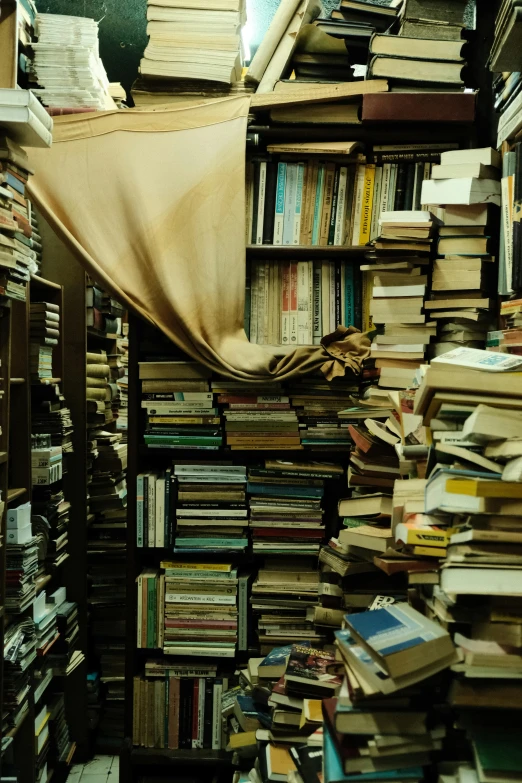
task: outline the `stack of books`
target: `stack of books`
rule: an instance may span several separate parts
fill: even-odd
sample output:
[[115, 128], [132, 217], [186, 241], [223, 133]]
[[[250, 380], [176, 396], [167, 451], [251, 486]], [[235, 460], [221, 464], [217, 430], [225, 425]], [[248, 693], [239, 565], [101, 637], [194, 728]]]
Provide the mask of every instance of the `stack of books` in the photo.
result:
[[88, 402], [88, 410], [92, 409], [92, 412], [103, 416], [103, 423], [109, 424], [112, 420], [112, 409], [111, 402], [112, 392], [109, 385], [110, 372], [110, 368], [107, 362], [107, 355], [105, 350], [98, 351], [89, 351], [86, 355], [86, 398]]
[[24, 301], [26, 300], [26, 285], [31, 272], [37, 272], [36, 255], [32, 247], [32, 237], [33, 231], [30, 216], [31, 206], [25, 195], [25, 186], [32, 171], [29, 165], [27, 153], [10, 138], [5, 136], [0, 136], [0, 295]]
[[334, 332], [339, 324], [360, 326], [360, 314], [357, 309], [360, 296], [360, 280], [358, 271], [354, 265], [345, 262], [324, 260], [319, 262], [303, 261], [251, 262], [250, 299], [248, 306], [246, 331], [251, 343], [277, 345], [319, 345], [323, 336]]
[[521, 298], [516, 300], [513, 300], [502, 302], [500, 308], [500, 314], [504, 322], [505, 328], [511, 331], [519, 329], [522, 325], [522, 302]]
[[[152, 660], [146, 662], [144, 675], [134, 678], [133, 744], [141, 747], [194, 750], [199, 749], [221, 750], [227, 743], [222, 730], [222, 697], [228, 686], [228, 677], [218, 676], [217, 665], [204, 663], [192, 664]], [[157, 733], [153, 728], [156, 722], [159, 728]]]
[[86, 289], [86, 322], [88, 327], [106, 335], [113, 335], [116, 337], [122, 333], [122, 318], [125, 312], [123, 306], [115, 299], [107, 293], [93, 281], [89, 279], [89, 282]]
[[[8, 143], [15, 146], [49, 148], [52, 143], [53, 120], [31, 90], [18, 88], [14, 89], [5, 86], [0, 89], [0, 110], [2, 131], [8, 134]], [[31, 60], [19, 50], [19, 63], [27, 67], [30, 73]]]
[[31, 302], [30, 309], [30, 372], [32, 381], [52, 378], [52, 356], [53, 346], [58, 345], [60, 324], [60, 309], [58, 305], [42, 302]]
[[434, 40], [461, 41], [463, 31], [468, 20], [466, 9], [466, 0], [429, 0], [428, 4], [419, 0], [406, 0], [403, 4], [400, 16], [401, 21], [399, 35], [409, 37]]
[[67, 454], [71, 453], [73, 449], [72, 437], [73, 433], [73, 427], [70, 410], [58, 384], [41, 383], [32, 386], [31, 393], [31, 431], [34, 436], [42, 436], [46, 435], [50, 437], [50, 446], [55, 447], [60, 447], [64, 458], [64, 472], [67, 472]]
[[362, 270], [368, 275], [367, 284], [372, 296], [368, 307], [373, 323], [380, 327], [380, 333], [376, 335], [371, 347], [371, 357], [376, 360], [376, 367], [385, 371], [378, 385], [385, 386], [388, 382], [391, 388], [409, 388], [417, 369], [423, 361], [433, 329], [423, 312], [427, 291], [430, 252], [437, 221], [428, 211], [387, 211], [380, 214], [380, 233], [373, 243], [373, 250], [366, 255], [372, 263], [363, 265]]
[[301, 639], [320, 644], [325, 640], [324, 632], [315, 630], [312, 615], [318, 604], [319, 580], [317, 570], [311, 565], [298, 565], [286, 563], [283, 571], [280, 565], [269, 561], [266, 568], [260, 568], [253, 583], [251, 600], [252, 610], [257, 619], [257, 631], [261, 654], [268, 654], [275, 647], [282, 644], [286, 645], [297, 639]]
[[10, 530], [14, 535], [11, 542], [7, 541], [6, 550], [6, 596], [5, 601], [6, 609], [12, 613], [19, 613], [25, 611], [32, 603], [36, 596], [35, 578], [38, 571], [38, 555], [37, 540], [34, 536], [22, 543], [16, 543], [15, 538], [18, 538], [18, 522], [17, 507], [8, 511], [8, 540]]
[[50, 695], [48, 703], [49, 719], [49, 755], [45, 754], [45, 764], [70, 764], [75, 747], [71, 739], [69, 728], [67, 721], [65, 709], [65, 695], [63, 691], [59, 691]]
[[520, 355], [522, 346], [522, 330], [519, 328], [508, 329], [491, 331], [487, 333], [486, 350], [490, 351]]
[[360, 494], [385, 491], [391, 492], [394, 482], [400, 475], [399, 459], [395, 448], [401, 441], [401, 436], [394, 416], [390, 416], [383, 422], [375, 417], [365, 419], [355, 424], [349, 424], [348, 431], [355, 445], [350, 454], [350, 462], [348, 470], [348, 486]]
[[164, 448], [210, 450], [217, 450], [222, 444], [222, 433], [218, 409], [214, 402], [214, 395], [209, 386], [210, 371], [202, 365], [192, 362], [139, 362], [139, 372], [142, 383], [142, 407], [146, 414], [146, 422], [144, 439], [148, 448]]
[[47, 654], [59, 637], [59, 633], [57, 623], [57, 608], [55, 604], [47, 601], [47, 597], [45, 591], [40, 591], [34, 603], [33, 608], [33, 616], [35, 624], [36, 636], [36, 648], [38, 656], [42, 656]]
[[463, 151], [461, 156], [452, 151], [441, 153], [441, 165], [432, 167], [431, 178], [423, 184], [422, 197], [431, 205], [444, 204], [446, 208], [441, 211], [442, 222], [437, 249], [438, 257], [434, 263], [431, 296], [425, 307], [440, 326], [435, 356], [461, 346], [483, 349], [488, 325], [487, 311], [490, 306], [489, 292], [494, 284], [492, 280], [495, 258], [491, 253], [494, 248], [491, 226], [491, 204], [500, 204], [500, 154], [490, 148]]
[[250, 512], [250, 522], [253, 552], [268, 555], [278, 555], [290, 553], [304, 555], [317, 555], [325, 535], [322, 502], [325, 492], [325, 480], [338, 478], [343, 474], [342, 466], [319, 463], [300, 463], [278, 460], [266, 460], [264, 467], [249, 467], [247, 489], [249, 494]]
[[[490, 55], [490, 70], [503, 76], [506, 81], [506, 87], [510, 92], [516, 88], [512, 81], [519, 82], [511, 77], [520, 77], [519, 69], [520, 62], [517, 56], [519, 34], [522, 23], [522, 16], [516, 3], [512, 0], [503, 0], [499, 8], [495, 24], [495, 30], [494, 39]], [[521, 89], [517, 88], [517, 94]]]
[[33, 91], [52, 112], [60, 113], [64, 109], [99, 111], [114, 108], [115, 104], [109, 96], [109, 81], [99, 54], [98, 22], [90, 18], [65, 15], [38, 13], [36, 19], [36, 33], [39, 42], [32, 44], [34, 58], [31, 64], [30, 79], [36, 86]]
[[[436, 683], [430, 678], [447, 668], [458, 659], [449, 633], [405, 603], [395, 603], [383, 608], [345, 615], [345, 629], [335, 632], [337, 649], [344, 666], [344, 682], [337, 699], [323, 700], [325, 766], [328, 780], [343, 780], [351, 774], [393, 772], [402, 779], [422, 780], [422, 766], [432, 763], [432, 752], [440, 749], [446, 732], [434, 709], [438, 697]], [[415, 700], [414, 691], [401, 693], [401, 689], [422, 682], [422, 700]], [[396, 744], [392, 747], [390, 742], [380, 741], [388, 735], [394, 735]], [[332, 777], [333, 769], [337, 769], [340, 777]]]
[[232, 551], [243, 552], [248, 546], [248, 506], [246, 500], [247, 478], [245, 466], [214, 462], [206, 464], [175, 464], [173, 469], [176, 485], [174, 548], [174, 552], [225, 552]]
[[174, 538], [173, 530], [174, 526], [175, 506], [174, 501], [176, 487], [172, 469], [168, 468], [165, 472], [156, 472], [140, 473], [137, 477], [136, 495], [137, 511], [136, 546], [148, 548], [172, 546]]
[[4, 738], [19, 727], [29, 711], [29, 703], [28, 698], [31, 690], [30, 675], [30, 666], [36, 659], [36, 634], [33, 621], [28, 617], [18, 622], [12, 622], [6, 629], [4, 643], [4, 707], [2, 717], [2, 734]]
[[302, 446], [306, 449], [312, 449], [316, 451], [347, 451], [350, 447], [350, 437], [348, 431], [348, 424], [340, 419], [339, 415], [353, 400], [354, 395], [357, 396], [359, 389], [354, 377], [352, 384], [348, 372], [341, 381], [326, 382], [313, 378], [292, 380], [287, 389], [291, 404], [295, 408], [299, 423], [299, 433]]
[[[297, 415], [283, 389], [260, 384], [254, 386], [225, 381], [212, 382], [212, 389], [218, 391], [218, 403], [222, 404], [225, 423], [226, 444], [233, 450], [271, 450], [275, 449], [298, 450], [302, 449], [298, 428], [298, 420]], [[273, 392], [283, 392], [278, 394]]]
[[243, 596], [241, 612], [238, 607], [238, 572], [232, 563], [199, 563], [168, 561], [162, 563], [164, 586], [161, 591], [164, 597], [164, 612], [164, 632], [161, 639], [164, 653], [171, 655], [231, 658], [235, 657], [240, 625], [247, 623], [247, 602]]
[[204, 2], [188, 2], [184, 0], [170, 0], [158, 3], [148, 0], [147, 11], [149, 41], [140, 64], [140, 72], [143, 77], [154, 77], [151, 81], [159, 79], [181, 83], [186, 90], [194, 90], [197, 85], [203, 92], [207, 82], [229, 85], [241, 80], [241, 50], [240, 31], [246, 20], [246, 8], [242, 0], [224, 1], [209, 5]]
[[122, 332], [123, 336], [116, 341], [116, 347], [120, 371], [116, 380], [119, 393], [119, 404], [118, 415], [116, 421], [116, 429], [123, 434], [126, 441], [128, 426], [128, 351], [129, 347], [128, 336], [128, 323], [122, 323]]

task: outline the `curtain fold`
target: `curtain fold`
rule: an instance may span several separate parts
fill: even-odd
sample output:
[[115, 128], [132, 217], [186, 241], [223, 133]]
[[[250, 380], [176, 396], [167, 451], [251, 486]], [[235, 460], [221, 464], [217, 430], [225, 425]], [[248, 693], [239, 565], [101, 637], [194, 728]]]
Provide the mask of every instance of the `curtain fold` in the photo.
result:
[[29, 182], [29, 194], [56, 233], [64, 241], [93, 278], [161, 330], [187, 354], [221, 374], [243, 381], [278, 380], [323, 369], [326, 378], [344, 374], [346, 368], [357, 372], [369, 352], [369, 339], [353, 329], [340, 329], [323, 341], [324, 345], [292, 349], [251, 344], [244, 333], [245, 259], [245, 145], [249, 97], [241, 96], [216, 100], [209, 104], [158, 111], [117, 111], [55, 118], [52, 149], [31, 151], [31, 162], [36, 172]]

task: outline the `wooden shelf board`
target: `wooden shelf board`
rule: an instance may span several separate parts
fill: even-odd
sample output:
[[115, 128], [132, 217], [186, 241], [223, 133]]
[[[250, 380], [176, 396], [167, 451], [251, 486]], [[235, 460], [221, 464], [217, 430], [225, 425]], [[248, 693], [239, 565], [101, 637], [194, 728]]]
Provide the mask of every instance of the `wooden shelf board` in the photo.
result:
[[6, 463], [8, 458], [8, 453], [6, 452], [0, 452], [0, 464]]
[[120, 335], [104, 333], [92, 327], [87, 327], [87, 336], [90, 337], [102, 340], [110, 341], [114, 341], [120, 339]]
[[310, 446], [306, 446], [299, 449], [286, 449], [273, 446], [265, 449], [260, 447], [255, 449], [233, 449], [223, 446], [218, 450], [209, 451], [195, 448], [191, 450], [187, 449], [180, 450], [175, 446], [169, 448], [165, 447], [159, 448], [150, 448], [144, 444], [140, 444], [138, 448], [138, 455], [145, 457], [170, 457], [178, 451], [178, 458], [182, 453], [187, 456], [183, 459], [197, 458], [195, 459], [204, 459], [210, 455], [217, 455], [221, 458], [225, 457], [232, 458], [237, 454], [239, 459], [250, 455], [255, 458], [256, 453], [261, 452], [264, 454], [271, 452], [276, 452], [279, 454], [289, 455], [298, 453], [302, 457], [305, 453], [324, 454], [334, 453], [347, 454], [350, 450], [348, 446], [341, 449], [331, 445], [321, 448]]
[[321, 246], [279, 245], [247, 245], [246, 248], [247, 255], [274, 255], [290, 256], [293, 254], [317, 256], [327, 256], [331, 255], [340, 256], [355, 256], [359, 257], [370, 249], [368, 246]]
[[215, 765], [226, 766], [231, 765], [232, 754], [225, 751], [209, 750], [202, 749], [196, 750], [180, 750], [161, 749], [134, 747], [131, 752], [131, 763], [137, 765], [144, 766], [148, 765], [153, 766], [159, 766], [171, 763], [197, 766], [202, 765], [208, 766]]
[[10, 488], [7, 492], [7, 501], [8, 503], [12, 502], [23, 495], [27, 491], [26, 488]]
[[56, 384], [61, 383], [62, 379], [57, 377], [48, 378], [35, 380], [31, 380], [31, 386], [38, 386]]
[[10, 384], [13, 385], [23, 385], [26, 381], [26, 379], [21, 377], [14, 377], [10, 378]]
[[61, 290], [62, 286], [61, 285], [48, 280], [37, 275], [31, 275], [31, 283], [34, 283], [38, 285], [50, 288], [57, 290]]

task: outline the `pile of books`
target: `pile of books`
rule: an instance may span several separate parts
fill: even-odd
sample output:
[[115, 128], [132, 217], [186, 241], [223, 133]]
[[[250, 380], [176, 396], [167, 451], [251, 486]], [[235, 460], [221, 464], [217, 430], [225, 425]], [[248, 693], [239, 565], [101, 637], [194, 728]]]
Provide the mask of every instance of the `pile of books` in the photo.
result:
[[380, 329], [371, 346], [371, 356], [376, 362], [376, 367], [385, 372], [378, 385], [394, 388], [409, 388], [417, 369], [424, 360], [425, 353], [433, 331], [433, 325], [427, 322], [423, 311], [427, 293], [428, 273], [432, 241], [436, 230], [437, 220], [427, 211], [389, 211], [381, 213], [379, 234], [367, 256], [369, 263], [362, 266], [362, 270], [367, 276], [367, 283], [372, 295], [369, 305], [372, 320]]
[[[226, 739], [223, 731], [222, 710], [223, 693], [227, 692], [229, 677], [218, 676], [217, 665], [203, 663], [193, 664], [148, 660], [145, 665], [145, 674], [134, 678], [134, 708], [133, 744], [144, 747], [194, 750], [199, 749], [219, 750], [225, 747]], [[158, 733], [154, 731], [155, 721], [161, 727]]]
[[194, 553], [207, 552], [244, 552], [248, 546], [248, 519], [249, 513], [246, 498], [247, 480], [246, 467], [224, 463], [215, 462], [206, 464], [175, 464], [172, 471], [176, 481], [175, 520], [174, 551]]
[[339, 324], [360, 326], [360, 314], [358, 307], [360, 296], [360, 280], [358, 269], [350, 263], [324, 260], [316, 262], [302, 261], [252, 262], [251, 266], [249, 311], [247, 315], [247, 335], [252, 343], [278, 345], [306, 345], [319, 344], [323, 336], [334, 332]]
[[98, 22], [90, 18], [65, 15], [37, 13], [35, 30], [39, 41], [32, 44], [34, 58], [31, 64], [30, 80], [38, 86], [32, 90], [52, 112], [60, 113], [64, 109], [99, 111], [114, 108], [115, 104], [109, 96], [109, 81], [99, 54]]
[[142, 382], [142, 406], [146, 415], [144, 441], [149, 448], [164, 448], [210, 450], [217, 450], [222, 444], [222, 433], [218, 409], [214, 402], [214, 394], [209, 385], [210, 370], [202, 365], [192, 362], [177, 361], [173, 362], [139, 362], [139, 375]]
[[5, 632], [3, 653], [4, 659], [4, 684], [3, 693], [4, 707], [2, 717], [2, 737], [7, 737], [11, 731], [15, 732], [21, 724], [29, 710], [29, 703], [28, 698], [31, 690], [30, 675], [30, 666], [36, 659], [36, 636], [34, 622], [27, 617], [20, 621], [10, 623]]
[[298, 450], [302, 448], [299, 435], [297, 415], [283, 389], [279, 384], [265, 384], [247, 385], [237, 382], [224, 380], [212, 382], [212, 390], [218, 393], [218, 402], [222, 407], [225, 424], [226, 444], [233, 450], [272, 450], [276, 448], [287, 450]]
[[50, 446], [61, 448], [64, 461], [64, 472], [68, 471], [66, 464], [67, 454], [72, 452], [73, 448], [72, 440], [73, 430], [73, 425], [71, 417], [71, 412], [62, 393], [58, 384], [43, 383], [31, 386], [31, 433], [37, 437], [48, 436], [50, 440]]
[[500, 205], [500, 154], [490, 148], [463, 151], [460, 155], [452, 151], [441, 153], [441, 165], [432, 167], [431, 179], [423, 183], [422, 196], [431, 205], [446, 205], [440, 214], [442, 221], [437, 249], [438, 257], [434, 263], [431, 296], [425, 307], [440, 326], [435, 356], [463, 345], [472, 348], [483, 348], [489, 323], [488, 313], [491, 303], [489, 293], [494, 284], [492, 279], [494, 271], [493, 241], [490, 237], [493, 204]]
[[116, 379], [119, 393], [119, 403], [118, 414], [116, 420], [116, 429], [123, 434], [125, 441], [128, 428], [128, 351], [129, 347], [128, 334], [128, 323], [122, 323], [122, 332], [123, 336], [116, 341], [116, 345], [118, 369], [118, 375]]
[[104, 334], [113, 336], [116, 338], [122, 334], [123, 325], [122, 320], [125, 310], [120, 303], [93, 281], [89, 279], [89, 282], [86, 289], [86, 322], [88, 327]]
[[[518, 38], [522, 21], [522, 16], [516, 3], [512, 0], [503, 0], [500, 5], [496, 19], [494, 39], [490, 55], [490, 70], [503, 76], [506, 81], [505, 88], [508, 93], [504, 98], [505, 101], [518, 84], [520, 75], [519, 69], [520, 63], [518, 56]], [[519, 85], [516, 94], [520, 91]]]
[[58, 305], [44, 302], [31, 302], [30, 307], [30, 368], [31, 380], [48, 379], [53, 377], [52, 358], [53, 346], [57, 346], [60, 333], [60, 309]]
[[240, 31], [246, 20], [246, 7], [242, 0], [213, 3], [211, 7], [203, 2], [189, 2], [185, 0], [170, 0], [156, 3], [152, 0], [148, 0], [147, 11], [149, 41], [140, 64], [141, 77], [155, 77], [150, 80], [177, 81], [185, 90], [192, 91], [197, 87], [205, 93], [206, 82], [229, 85], [241, 80], [241, 50]]
[[65, 695], [63, 690], [49, 695], [48, 705], [49, 719], [49, 746], [48, 753], [45, 754], [45, 765], [70, 764], [75, 747], [71, 739], [69, 727], [66, 716], [65, 707]]
[[[29, 503], [18, 507], [8, 509], [7, 522], [6, 559], [6, 596], [5, 601], [6, 609], [13, 613], [19, 613], [25, 611], [32, 603], [36, 595], [35, 577], [38, 571], [38, 554], [37, 539], [32, 536], [28, 539], [26, 535], [28, 516], [30, 520], [31, 508]], [[24, 542], [18, 543], [18, 535]]]
[[163, 650], [167, 655], [196, 656], [230, 658], [235, 656], [240, 624], [247, 624], [247, 602], [245, 594], [242, 599], [242, 611], [238, 609], [239, 580], [237, 570], [232, 563], [212, 563], [167, 561], [162, 563], [164, 586], [162, 590], [164, 597], [164, 619]]
[[345, 451], [350, 449], [350, 437], [348, 431], [348, 424], [340, 418], [339, 414], [353, 401], [354, 395], [358, 396], [359, 386], [355, 378], [351, 381], [350, 374], [346, 373], [342, 380], [327, 382], [317, 378], [296, 379], [289, 384], [286, 390], [289, 395], [291, 404], [295, 410], [298, 418], [301, 444], [304, 448], [316, 451]]
[[10, 138], [0, 135], [0, 295], [24, 301], [26, 300], [26, 284], [31, 274], [37, 271], [36, 254], [33, 249], [31, 213], [31, 205], [25, 194], [25, 186], [32, 171], [29, 165], [27, 153]]
[[92, 412], [103, 416], [103, 423], [110, 423], [112, 420], [112, 408], [111, 403], [112, 391], [109, 384], [110, 372], [110, 368], [107, 362], [107, 355], [105, 350], [89, 351], [86, 355], [86, 398], [88, 402], [88, 410], [92, 410]]
[[313, 619], [310, 615], [318, 605], [319, 578], [315, 565], [286, 563], [283, 571], [280, 564], [269, 561], [265, 562], [267, 567], [259, 569], [252, 586], [251, 604], [253, 613], [257, 620], [257, 633], [261, 654], [268, 654], [277, 646], [291, 644], [296, 638], [319, 644], [324, 641], [324, 633], [315, 631]]
[[175, 512], [174, 501], [176, 487], [172, 469], [168, 468], [165, 472], [156, 472], [140, 473], [137, 477], [136, 495], [137, 515], [136, 546], [146, 548], [172, 546], [174, 534], [174, 522]]
[[249, 497], [253, 552], [268, 555], [294, 554], [304, 555], [317, 555], [325, 535], [322, 502], [325, 492], [325, 480], [338, 479], [343, 473], [341, 466], [321, 463], [301, 463], [278, 460], [266, 460], [263, 467], [249, 467], [247, 488]]

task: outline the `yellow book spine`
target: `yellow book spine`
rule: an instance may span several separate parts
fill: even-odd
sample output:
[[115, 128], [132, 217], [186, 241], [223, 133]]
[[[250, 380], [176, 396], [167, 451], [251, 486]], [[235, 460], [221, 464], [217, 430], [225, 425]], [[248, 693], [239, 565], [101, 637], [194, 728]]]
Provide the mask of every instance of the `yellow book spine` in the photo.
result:
[[425, 529], [409, 529], [408, 531], [406, 544], [411, 545], [421, 545], [430, 547], [439, 546], [447, 546], [453, 529], [443, 530], [435, 530], [431, 528], [427, 528]]
[[371, 221], [375, 179], [375, 164], [367, 164], [365, 170], [365, 174], [362, 209], [359, 240], [359, 246], [365, 245], [370, 241], [371, 227]]
[[371, 307], [371, 302], [373, 294], [373, 274], [370, 272], [362, 272], [362, 331], [364, 332], [373, 330], [374, 326], [373, 319], [370, 311]]

